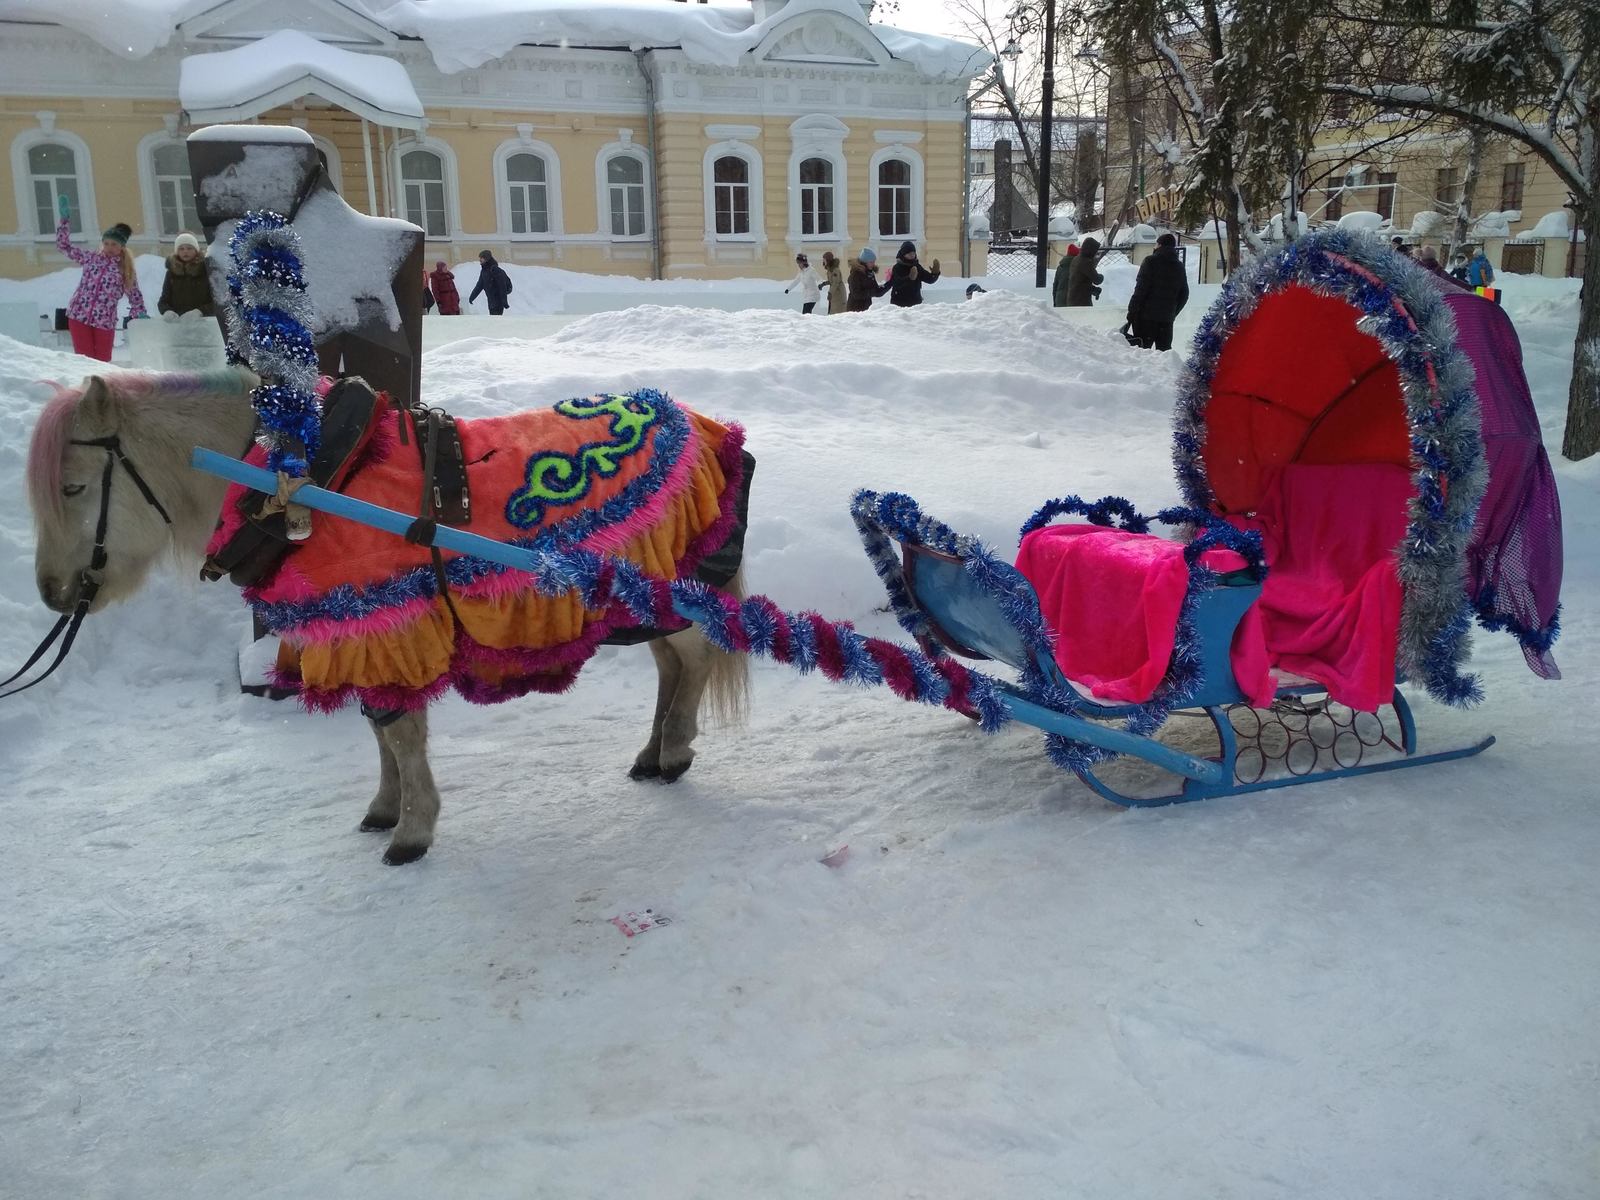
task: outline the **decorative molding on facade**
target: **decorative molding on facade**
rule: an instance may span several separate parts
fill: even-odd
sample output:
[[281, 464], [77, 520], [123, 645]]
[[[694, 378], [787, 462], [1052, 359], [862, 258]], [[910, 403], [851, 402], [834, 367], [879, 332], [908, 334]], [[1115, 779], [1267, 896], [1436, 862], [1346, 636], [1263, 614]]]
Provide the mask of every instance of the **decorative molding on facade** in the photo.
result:
[[249, 42], [276, 31], [290, 29], [302, 32], [318, 40], [348, 48], [393, 46], [399, 39], [363, 12], [337, 0], [225, 0], [181, 22], [177, 28], [179, 40], [186, 42]]
[[[788, 242], [793, 245], [803, 242], [822, 242], [833, 243], [851, 240], [848, 229], [849, 187], [847, 163], [842, 147], [851, 130], [835, 117], [824, 114], [813, 114], [796, 120], [789, 127], [791, 150], [788, 163]], [[803, 211], [800, 168], [803, 161], [819, 157], [832, 165], [832, 214], [834, 228], [825, 232], [808, 234], [803, 233]]]
[[880, 144], [895, 145], [914, 145], [921, 142], [924, 135], [919, 131], [883, 130], [874, 130], [874, 140]]
[[98, 218], [93, 177], [93, 162], [88, 144], [75, 133], [57, 126], [54, 112], [35, 113], [39, 128], [24, 131], [13, 139], [9, 150], [17, 210], [16, 238], [49, 243], [54, 240], [54, 227], [45, 232], [33, 230], [36, 209], [28, 160], [28, 150], [35, 145], [50, 143], [68, 146], [74, 152], [74, 171], [78, 185], [80, 218], [83, 236], [91, 237], [102, 228]]
[[756, 62], [803, 62], [848, 63], [887, 68], [893, 61], [887, 50], [864, 25], [830, 13], [813, 12], [779, 25], [752, 51]]
[[743, 124], [709, 124], [704, 127], [705, 136], [719, 140], [746, 140], [760, 137], [763, 131], [762, 126]]
[[[562, 236], [564, 229], [562, 206], [561, 161], [558, 152], [549, 144], [532, 137], [532, 125], [518, 125], [518, 138], [505, 140], [495, 150], [492, 161], [495, 195], [496, 231], [499, 237], [521, 243], [553, 240]], [[543, 160], [545, 171], [546, 208], [548, 230], [542, 233], [528, 232], [519, 234], [512, 232], [510, 196], [510, 183], [507, 172], [507, 161], [516, 154], [532, 154]]]

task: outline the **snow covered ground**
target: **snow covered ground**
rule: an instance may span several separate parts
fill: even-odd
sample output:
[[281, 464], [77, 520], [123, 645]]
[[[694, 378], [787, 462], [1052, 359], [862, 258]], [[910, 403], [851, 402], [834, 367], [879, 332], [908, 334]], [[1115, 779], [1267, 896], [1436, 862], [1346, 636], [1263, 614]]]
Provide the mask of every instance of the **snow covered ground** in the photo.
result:
[[[603, 651], [568, 697], [480, 709], [453, 700], [434, 709], [435, 764], [445, 796], [438, 844], [415, 867], [382, 867], [381, 839], [355, 832], [377, 775], [371, 739], [354, 711], [325, 719], [236, 694], [233, 671], [244, 611], [229, 587], [167, 578], [133, 604], [95, 617], [59, 677], [0, 708], [0, 773], [8, 822], [0, 913], [0, 1193], [7, 1197], [828, 1197], [1573, 1199], [1596, 1196], [1600, 1137], [1600, 809], [1595, 805], [1600, 459], [1558, 466], [1569, 550], [1561, 683], [1535, 680], [1508, 639], [1479, 635], [1489, 701], [1465, 714], [1418, 701], [1425, 740], [1438, 746], [1496, 732], [1501, 743], [1470, 763], [1140, 813], [1114, 810], [1044, 759], [1040, 735], [1017, 725], [989, 739], [961, 718], [757, 663], [749, 724], [705, 733], [694, 770], [675, 788], [626, 780], [649, 717], [655, 682], [644, 651]], [[747, 566], [755, 590], [895, 635], [845, 510], [853, 487], [903, 488], [951, 523], [1009, 549], [1020, 521], [1048, 496], [1124, 493], [1149, 511], [1176, 499], [1166, 440], [1178, 359], [1131, 350], [1111, 331], [1002, 292], [964, 303], [838, 319], [645, 307], [582, 318], [538, 341], [475, 337], [430, 350], [423, 366], [427, 397], [469, 417], [646, 383], [747, 427], [757, 465]], [[77, 379], [84, 361], [0, 341], [0, 624], [0, 664], [18, 664], [51, 619], [35, 598], [20, 475], [40, 378]], [[1533, 281], [1510, 292], [1550, 444], [1558, 443], [1576, 308], [1574, 287]], [[628, 941], [608, 919], [649, 906], [672, 922]]]

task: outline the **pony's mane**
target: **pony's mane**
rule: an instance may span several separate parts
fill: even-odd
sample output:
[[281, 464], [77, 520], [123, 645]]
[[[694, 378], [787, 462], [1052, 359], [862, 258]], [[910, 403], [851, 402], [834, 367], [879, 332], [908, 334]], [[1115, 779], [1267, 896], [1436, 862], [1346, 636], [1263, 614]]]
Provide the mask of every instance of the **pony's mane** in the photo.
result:
[[64, 512], [61, 494], [65, 451], [82, 389], [69, 389], [50, 382], [53, 394], [40, 413], [30, 444], [26, 468], [26, 481], [32, 510], [41, 518], [60, 520]]
[[[26, 482], [32, 509], [42, 520], [63, 520], [62, 488], [65, 453], [85, 385], [69, 388], [50, 381], [53, 394], [42, 409], [31, 440], [26, 469]], [[181, 399], [239, 391], [241, 378], [231, 367], [215, 371], [183, 373], [134, 372], [109, 373], [100, 376], [125, 411], [141, 408], [159, 400]]]

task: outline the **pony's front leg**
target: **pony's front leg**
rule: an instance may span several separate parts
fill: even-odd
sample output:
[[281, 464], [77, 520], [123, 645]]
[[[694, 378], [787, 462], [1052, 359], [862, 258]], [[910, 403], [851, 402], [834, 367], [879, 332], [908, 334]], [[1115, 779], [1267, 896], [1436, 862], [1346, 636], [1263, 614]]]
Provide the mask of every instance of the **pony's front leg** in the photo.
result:
[[398, 764], [394, 754], [388, 745], [381, 724], [369, 718], [368, 724], [378, 744], [380, 757], [380, 779], [377, 793], [370, 805], [359, 827], [361, 831], [389, 831], [398, 824], [401, 808], [401, 790]]
[[381, 728], [380, 732], [385, 746], [394, 759], [398, 778], [400, 802], [398, 820], [384, 857], [386, 864], [398, 865], [414, 861], [424, 855], [432, 844], [440, 802], [427, 757], [427, 721], [424, 709], [404, 714]]

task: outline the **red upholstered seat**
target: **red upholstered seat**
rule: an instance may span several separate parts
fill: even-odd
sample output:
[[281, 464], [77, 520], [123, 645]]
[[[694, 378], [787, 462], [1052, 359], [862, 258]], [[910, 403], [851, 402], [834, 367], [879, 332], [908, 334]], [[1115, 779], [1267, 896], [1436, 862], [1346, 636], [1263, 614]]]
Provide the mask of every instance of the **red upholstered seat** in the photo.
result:
[[[1254, 516], [1233, 518], [1237, 525], [1261, 530], [1269, 571], [1259, 599], [1240, 624], [1231, 647], [1236, 684], [1256, 704], [1266, 703], [1274, 690], [1267, 671], [1272, 667], [1323, 684], [1335, 700], [1368, 712], [1391, 699], [1402, 597], [1394, 553], [1405, 531], [1413, 483], [1404, 467], [1381, 464], [1291, 465], [1264, 474], [1259, 509]], [[1090, 525], [1050, 526], [1025, 535], [1015, 564], [1036, 589], [1044, 618], [1055, 636], [1054, 657], [1065, 676], [1105, 701], [1142, 702], [1151, 699], [1169, 667], [1189, 577], [1181, 542]], [[1226, 550], [1207, 553], [1205, 565], [1220, 573], [1239, 569], [1244, 561]]]
[[1407, 528], [1407, 506], [1415, 491], [1407, 469], [1379, 462], [1334, 465], [1291, 464], [1267, 476], [1256, 518], [1234, 518], [1239, 525], [1261, 529], [1269, 571], [1260, 600], [1243, 621], [1239, 637], [1259, 637], [1272, 666], [1322, 683], [1333, 698], [1358, 710], [1371, 711], [1390, 699], [1394, 683], [1402, 594], [1394, 556]]

